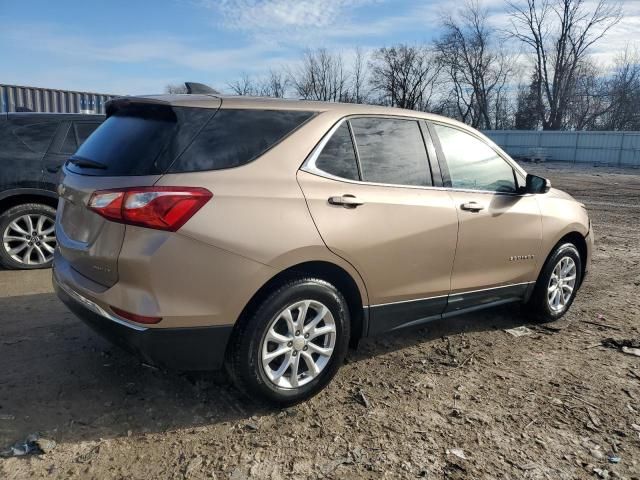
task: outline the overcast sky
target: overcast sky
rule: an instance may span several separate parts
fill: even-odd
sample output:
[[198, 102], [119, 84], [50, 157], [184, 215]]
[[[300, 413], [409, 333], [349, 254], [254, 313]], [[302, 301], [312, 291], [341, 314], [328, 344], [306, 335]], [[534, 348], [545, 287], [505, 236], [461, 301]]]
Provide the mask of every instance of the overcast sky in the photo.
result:
[[[438, 19], [444, 9], [457, 5], [460, 1], [422, 0], [115, 0], [97, 2], [84, 0], [0, 0], [0, 83], [124, 94], [160, 93], [168, 83], [179, 83], [185, 80], [198, 81], [226, 90], [226, 83], [244, 72], [257, 75], [295, 61], [306, 47], [325, 47], [348, 54], [358, 45], [366, 50], [399, 42], [418, 43], [429, 41], [439, 34]], [[603, 66], [630, 42], [640, 42], [640, 0], [623, 0], [624, 19], [594, 51]], [[491, 21], [503, 28], [508, 21], [503, 0], [479, 0], [491, 11]]]

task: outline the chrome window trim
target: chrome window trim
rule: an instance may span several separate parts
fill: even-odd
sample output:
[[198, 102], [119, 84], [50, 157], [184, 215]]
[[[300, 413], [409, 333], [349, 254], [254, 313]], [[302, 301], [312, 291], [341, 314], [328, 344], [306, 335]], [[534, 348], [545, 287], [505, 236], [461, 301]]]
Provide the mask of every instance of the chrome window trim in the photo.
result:
[[371, 308], [392, 305], [414, 302], [437, 299], [447, 297], [452, 297], [493, 290], [511, 287], [524, 285], [528, 285], [536, 283], [535, 281], [531, 281], [527, 282], [524, 282], [509, 284], [481, 289], [470, 290], [446, 295], [441, 295], [429, 297], [392, 302], [377, 304], [363, 305], [363, 308]]
[[[534, 195], [525, 193], [492, 191], [446, 187], [391, 184], [348, 179], [334, 175], [317, 167], [316, 162], [320, 154], [333, 135], [342, 124], [353, 118], [360, 118], [367, 117], [401, 119], [411, 121], [432, 121], [418, 118], [410, 117], [387, 115], [350, 115], [342, 118], [325, 134], [309, 155], [300, 168], [302, 171], [325, 178], [345, 183], [375, 186], [385, 187], [430, 190], [462, 192], [487, 194], [492, 195], [502, 195], [523, 197]], [[484, 140], [471, 133], [457, 127], [457, 129], [472, 136], [480, 141]], [[513, 167], [512, 163], [505, 159], [500, 153], [496, 151], [497, 155]], [[434, 122], [446, 126], [450, 126], [455, 129], [456, 126], [441, 122]], [[526, 172], [518, 166], [518, 168], [526, 177]], [[487, 144], [491, 148], [495, 151], [491, 145]], [[354, 143], [354, 148], [358, 147]]]
[[84, 306], [84, 307], [108, 320], [110, 320], [128, 328], [138, 331], [145, 331], [149, 328], [133, 324], [126, 321], [110, 313], [92, 301], [83, 296], [61, 281], [54, 275], [54, 279], [59, 287], [73, 299]]

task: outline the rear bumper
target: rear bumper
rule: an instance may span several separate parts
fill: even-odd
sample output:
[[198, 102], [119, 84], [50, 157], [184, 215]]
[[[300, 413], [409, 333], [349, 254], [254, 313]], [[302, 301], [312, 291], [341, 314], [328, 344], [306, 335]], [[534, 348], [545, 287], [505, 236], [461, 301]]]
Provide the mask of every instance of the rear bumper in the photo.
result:
[[90, 300], [84, 297], [58, 278], [54, 266], [53, 285], [57, 295], [72, 312], [98, 333], [120, 347], [137, 355], [150, 364], [177, 370], [216, 370], [222, 366], [226, 348], [233, 326], [194, 327], [190, 328], [152, 328], [131, 324], [117, 318]]

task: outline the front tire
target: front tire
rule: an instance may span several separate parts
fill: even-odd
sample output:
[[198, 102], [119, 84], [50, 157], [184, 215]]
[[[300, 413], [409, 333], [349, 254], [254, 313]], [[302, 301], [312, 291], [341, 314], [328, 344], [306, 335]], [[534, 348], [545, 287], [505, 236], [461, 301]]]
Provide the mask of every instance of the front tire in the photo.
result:
[[53, 260], [53, 253], [56, 247], [55, 228], [55, 222], [56, 210], [50, 206], [38, 203], [29, 203], [15, 206], [2, 213], [0, 217], [0, 264], [9, 269], [32, 269], [49, 268]]
[[239, 321], [229, 346], [225, 366], [234, 384], [245, 394], [282, 406], [296, 404], [317, 394], [330, 382], [343, 362], [348, 348], [350, 332], [350, 315], [345, 299], [335, 287], [326, 281], [314, 278], [304, 278], [290, 281], [281, 286], [266, 297], [255, 310]]
[[563, 243], [556, 248], [545, 263], [537, 281], [531, 298], [526, 306], [533, 315], [535, 320], [545, 322], [558, 320], [567, 312], [574, 300], [582, 279], [582, 260], [576, 246], [571, 243]]

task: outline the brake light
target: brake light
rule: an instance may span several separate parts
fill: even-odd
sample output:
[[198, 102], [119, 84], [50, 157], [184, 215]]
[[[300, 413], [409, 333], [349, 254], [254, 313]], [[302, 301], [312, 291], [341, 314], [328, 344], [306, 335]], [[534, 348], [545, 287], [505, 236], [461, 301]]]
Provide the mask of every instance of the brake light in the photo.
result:
[[122, 189], [97, 191], [92, 194], [88, 204], [89, 209], [110, 220], [121, 223], [168, 231], [176, 231], [181, 227], [214, 195], [204, 188], [190, 187], [133, 187]]
[[146, 324], [155, 324], [159, 323], [162, 319], [162, 317], [152, 317], [135, 314], [128, 312], [118, 308], [112, 306], [111, 310], [119, 316], [126, 319], [139, 323]]

